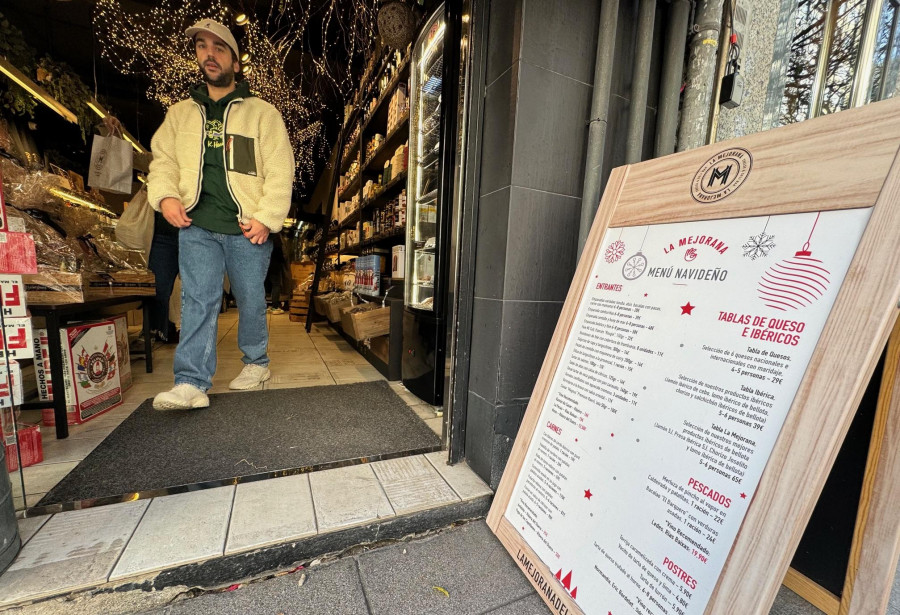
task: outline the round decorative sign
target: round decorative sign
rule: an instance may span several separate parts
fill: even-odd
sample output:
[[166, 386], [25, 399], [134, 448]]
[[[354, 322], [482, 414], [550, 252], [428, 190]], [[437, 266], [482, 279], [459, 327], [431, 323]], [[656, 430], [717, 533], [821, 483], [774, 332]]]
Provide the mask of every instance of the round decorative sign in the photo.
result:
[[702, 165], [693, 178], [691, 185], [691, 194], [696, 201], [703, 203], [711, 203], [719, 201], [729, 196], [739, 188], [747, 178], [752, 168], [752, 156], [748, 150], [741, 148], [729, 148], [713, 156]]
[[95, 383], [100, 383], [105, 380], [109, 370], [109, 362], [106, 356], [101, 352], [95, 352], [88, 358], [88, 368], [87, 372], [90, 380]]

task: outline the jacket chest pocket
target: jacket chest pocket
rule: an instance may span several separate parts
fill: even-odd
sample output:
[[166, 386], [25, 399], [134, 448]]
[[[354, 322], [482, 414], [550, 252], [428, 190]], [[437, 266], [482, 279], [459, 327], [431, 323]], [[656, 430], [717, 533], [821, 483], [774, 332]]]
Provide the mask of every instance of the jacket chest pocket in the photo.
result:
[[247, 175], [256, 176], [257, 172], [255, 153], [255, 139], [235, 134], [227, 134], [225, 140], [225, 158], [227, 170]]

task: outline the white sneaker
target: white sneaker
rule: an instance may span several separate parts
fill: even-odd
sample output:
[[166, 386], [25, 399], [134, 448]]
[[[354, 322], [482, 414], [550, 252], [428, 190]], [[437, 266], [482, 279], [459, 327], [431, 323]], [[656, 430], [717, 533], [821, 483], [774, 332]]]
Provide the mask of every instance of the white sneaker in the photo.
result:
[[209, 406], [209, 398], [202, 390], [191, 384], [183, 383], [176, 386], [170, 390], [156, 395], [153, 401], [153, 408], [156, 410], [179, 410], [199, 408], [204, 408]]
[[275, 308], [271, 310], [271, 315], [281, 315], [285, 313], [285, 312], [282, 308], [278, 307]]
[[254, 364], [246, 364], [239, 375], [229, 383], [229, 388], [233, 390], [246, 390], [254, 388], [266, 381], [271, 377], [271, 373], [268, 367]]

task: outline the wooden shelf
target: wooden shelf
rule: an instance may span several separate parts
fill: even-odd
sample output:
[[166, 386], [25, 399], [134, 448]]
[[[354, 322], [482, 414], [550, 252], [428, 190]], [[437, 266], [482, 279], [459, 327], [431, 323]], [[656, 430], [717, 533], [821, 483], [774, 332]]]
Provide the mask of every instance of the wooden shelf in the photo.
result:
[[341, 201], [347, 200], [347, 198], [359, 190], [361, 182], [361, 172], [351, 181], [343, 191], [341, 191], [338, 200]]
[[408, 69], [411, 62], [408, 55], [398, 67], [397, 72], [388, 84], [377, 101], [375, 106], [372, 111], [367, 113], [362, 130], [365, 131], [373, 121], [379, 114], [385, 102], [390, 98], [404, 74], [408, 75]]
[[345, 230], [354, 227], [359, 221], [361, 216], [361, 212], [358, 208], [357, 210], [348, 215], [339, 225], [339, 230]]
[[362, 135], [361, 130], [347, 151], [349, 154], [341, 159], [341, 174], [346, 173], [350, 165], [354, 160], [358, 160], [358, 151]]
[[404, 186], [407, 178], [407, 171], [404, 170], [398, 175], [392, 179], [376, 197], [364, 201], [362, 208], [367, 209], [375, 207], [387, 201], [389, 196], [393, 194], [398, 186]]
[[[394, 153], [398, 147], [408, 139], [409, 134], [408, 129], [409, 115], [407, 114], [398, 124], [392, 132], [387, 136], [382, 144], [365, 163], [365, 171], [374, 173], [376, 174], [382, 170], [384, 163], [392, 158]], [[406, 135], [406, 139], [401, 138]]]

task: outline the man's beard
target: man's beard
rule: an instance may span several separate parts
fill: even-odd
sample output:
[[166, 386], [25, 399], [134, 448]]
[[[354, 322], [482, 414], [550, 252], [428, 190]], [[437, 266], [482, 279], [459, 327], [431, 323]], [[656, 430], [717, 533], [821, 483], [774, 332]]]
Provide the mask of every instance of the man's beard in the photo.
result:
[[207, 73], [203, 64], [200, 64], [201, 73], [202, 73], [204, 81], [210, 86], [222, 88], [230, 86], [234, 80], [235, 75], [233, 71], [229, 70], [230, 67], [221, 67], [221, 71], [218, 78], [212, 79]]

